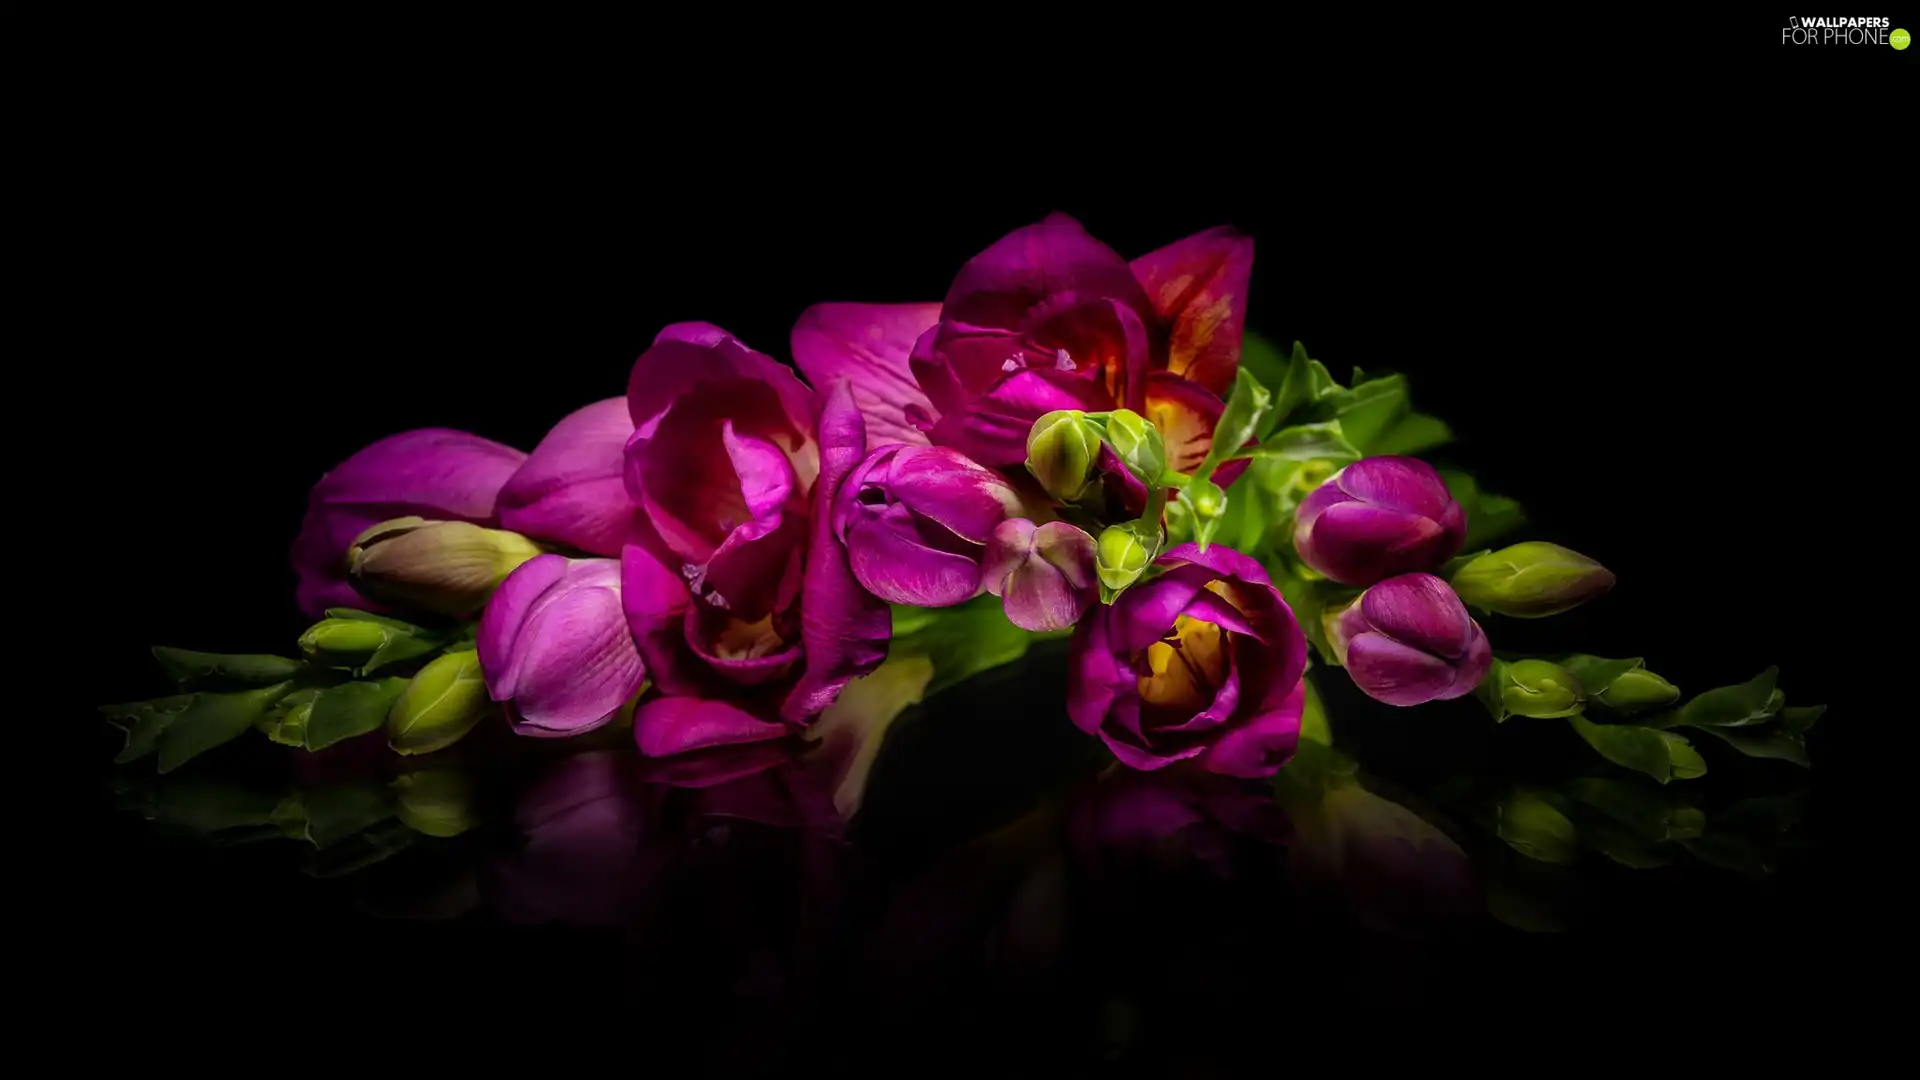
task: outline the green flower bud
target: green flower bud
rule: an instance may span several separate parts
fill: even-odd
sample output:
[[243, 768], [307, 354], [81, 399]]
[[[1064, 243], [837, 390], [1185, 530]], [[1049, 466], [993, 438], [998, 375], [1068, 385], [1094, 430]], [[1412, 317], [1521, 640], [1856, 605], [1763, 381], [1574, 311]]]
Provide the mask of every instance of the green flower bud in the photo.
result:
[[1611, 710], [1621, 712], [1634, 712], [1670, 704], [1681, 696], [1680, 690], [1661, 676], [1643, 668], [1637, 668], [1621, 675], [1607, 686], [1594, 692], [1593, 697], [1595, 702]]
[[392, 784], [397, 816], [408, 828], [431, 837], [452, 837], [465, 832], [476, 824], [470, 783], [460, 773], [445, 769], [426, 769], [399, 776]]
[[372, 598], [411, 609], [458, 617], [477, 611], [515, 568], [542, 552], [534, 542], [517, 533], [453, 521], [434, 521], [408, 516], [375, 525], [356, 538], [348, 553], [349, 576], [356, 589]]
[[1118, 409], [1107, 418], [1106, 439], [1122, 462], [1148, 486], [1156, 486], [1166, 471], [1167, 459], [1163, 437], [1156, 425], [1131, 409]]
[[1493, 612], [1519, 618], [1540, 618], [1564, 612], [1609, 590], [1615, 581], [1614, 575], [1592, 559], [1558, 545], [1542, 542], [1525, 542], [1474, 558], [1452, 576], [1451, 583], [1463, 602]]
[[280, 700], [254, 726], [274, 742], [289, 746], [304, 747], [306, 724], [322, 691], [318, 688], [307, 688], [295, 691]]
[[1138, 520], [1109, 526], [1102, 532], [1097, 542], [1097, 558], [1096, 571], [1101, 583], [1106, 589], [1116, 592], [1129, 586], [1141, 576], [1159, 554], [1160, 539], [1157, 528], [1143, 521]]
[[1031, 427], [1027, 441], [1027, 467], [1051, 497], [1069, 503], [1082, 495], [1093, 475], [1099, 452], [1100, 438], [1098, 427], [1079, 410], [1058, 410], [1041, 416]]
[[430, 753], [454, 744], [497, 708], [489, 697], [476, 652], [469, 650], [443, 654], [422, 668], [407, 685], [388, 712], [386, 724], [391, 748], [402, 755]]
[[328, 618], [309, 628], [299, 639], [300, 648], [313, 661], [329, 666], [342, 667], [361, 667], [388, 641], [390, 630], [380, 623], [360, 619]]
[[1498, 673], [1501, 680], [1499, 690], [1501, 703], [1509, 714], [1537, 718], [1565, 717], [1580, 711], [1584, 704], [1585, 694], [1576, 678], [1562, 667], [1547, 660], [1527, 659], [1504, 664]]

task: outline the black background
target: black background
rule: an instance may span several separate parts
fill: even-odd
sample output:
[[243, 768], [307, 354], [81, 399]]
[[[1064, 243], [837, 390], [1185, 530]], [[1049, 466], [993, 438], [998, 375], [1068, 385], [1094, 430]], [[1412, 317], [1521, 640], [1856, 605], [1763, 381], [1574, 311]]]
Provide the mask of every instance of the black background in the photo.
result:
[[[271, 58], [243, 62], [239, 82], [179, 67], [96, 110], [89, 168], [75, 168], [49, 275], [66, 300], [64, 345], [33, 357], [61, 389], [15, 402], [16, 435], [49, 424], [59, 470], [71, 616], [58, 659], [74, 668], [17, 752], [61, 762], [55, 908], [82, 917], [77, 941], [117, 941], [126, 968], [253, 985], [286, 965], [346, 977], [405, 957], [503, 993], [520, 970], [567, 970], [581, 987], [613, 987], [582, 937], [372, 923], [296, 878], [244, 870], [112, 810], [101, 786], [115, 742], [90, 706], [162, 691], [143, 650], [156, 642], [215, 650], [278, 650], [300, 631], [286, 556], [311, 482], [360, 445], [410, 426], [461, 427], [526, 449], [571, 408], [623, 392], [628, 366], [666, 322], [707, 319], [778, 357], [799, 311], [818, 300], [937, 300], [960, 263], [1010, 229], [1063, 209], [1129, 258], [1215, 223], [1240, 226], [1258, 239], [1249, 327], [1331, 364], [1407, 373], [1419, 407], [1447, 419], [1459, 440], [1439, 455], [1528, 506], [1535, 534], [1591, 553], [1620, 576], [1615, 592], [1569, 618], [1526, 629], [1532, 645], [1638, 656], [1688, 690], [1741, 680], [1774, 663], [1791, 698], [1835, 705], [1812, 737], [1816, 854], [1793, 879], [1716, 922], [1689, 922], [1694, 984], [1730, 989], [1757, 972], [1792, 979], [1825, 948], [1821, 915], [1851, 871], [1832, 854], [1861, 793], [1836, 779], [1874, 733], [1842, 700], [1832, 589], [1815, 570], [1840, 451], [1828, 387], [1891, 351], [1844, 338], [1859, 309], [1883, 313], [1911, 232], [1875, 241], [1893, 174], [1793, 132], [1821, 106], [1794, 96], [1841, 60], [1780, 55], [1769, 24], [1747, 58], [1660, 79], [1601, 52], [1566, 70], [1555, 57], [1420, 50], [1370, 64], [1273, 62], [1264, 87], [1176, 99], [1165, 111], [1088, 92], [1080, 69], [1025, 68], [990, 124], [968, 123], [964, 99], [888, 119], [885, 99], [898, 84], [1005, 82], [965, 63], [849, 82], [818, 104], [736, 84], [755, 104], [695, 112], [684, 69], [624, 90], [633, 107], [602, 123], [572, 113], [591, 89], [564, 76], [536, 101], [477, 80], [485, 65], [466, 57], [445, 80], [396, 62], [375, 85], [350, 64], [252, 96]], [[1603, 951], [1549, 944], [1523, 962], [1548, 981], [1605, 981]], [[1865, 139], [1899, 94], [1911, 109], [1911, 81], [1856, 86]], [[1781, 219], [1783, 205], [1862, 206], [1857, 226]], [[80, 402], [79, 431], [60, 434], [64, 402]]]

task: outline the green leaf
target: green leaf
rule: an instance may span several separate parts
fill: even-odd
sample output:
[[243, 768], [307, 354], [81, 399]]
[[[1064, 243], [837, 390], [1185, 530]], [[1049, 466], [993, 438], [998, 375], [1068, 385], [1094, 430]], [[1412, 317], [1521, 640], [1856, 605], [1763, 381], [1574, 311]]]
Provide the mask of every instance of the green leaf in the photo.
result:
[[1780, 709], [1784, 701], [1776, 692], [1778, 667], [1770, 667], [1748, 682], [1707, 691], [1687, 702], [1665, 726], [1723, 727], [1752, 725], [1764, 722]]
[[222, 681], [246, 685], [268, 685], [291, 679], [305, 668], [304, 662], [283, 657], [260, 654], [215, 654], [155, 645], [150, 652], [181, 686]]
[[1802, 767], [1810, 767], [1804, 735], [1782, 725], [1768, 724], [1763, 726], [1733, 727], [1702, 727], [1698, 730], [1714, 735], [1748, 757], [1788, 761]]
[[1410, 410], [1404, 376], [1393, 375], [1361, 383], [1349, 390], [1336, 391], [1328, 396], [1348, 441], [1370, 456], [1380, 453], [1376, 447]]
[[1285, 418], [1285, 414], [1299, 403], [1287, 401], [1290, 382], [1291, 360], [1281, 353], [1277, 345], [1265, 338], [1253, 333], [1245, 333], [1242, 338], [1240, 369], [1248, 372], [1273, 394], [1274, 406], [1262, 420], [1257, 433], [1262, 438]]
[[1315, 460], [1327, 460], [1345, 463], [1358, 460], [1361, 454], [1343, 435], [1340, 421], [1334, 420], [1319, 423], [1293, 426], [1281, 429], [1261, 441], [1258, 446], [1238, 452], [1234, 457], [1300, 462]]
[[1496, 834], [1515, 851], [1537, 861], [1558, 864], [1571, 863], [1575, 858], [1577, 833], [1573, 823], [1549, 801], [1537, 794], [1522, 791], [1515, 793], [1496, 807]]
[[394, 815], [395, 807], [391, 791], [385, 784], [363, 781], [316, 788], [302, 793], [301, 804], [304, 814], [304, 836], [317, 848], [324, 849]]
[[1571, 781], [1565, 790], [1571, 797], [1626, 827], [1646, 840], [1658, 842], [1691, 838], [1702, 834], [1706, 817], [1696, 806], [1684, 801], [1668, 789], [1650, 787], [1641, 781], [1598, 777], [1588, 777]]
[[[1451, 494], [1467, 515], [1467, 533], [1462, 546], [1469, 550], [1485, 549], [1490, 542], [1508, 534], [1526, 523], [1526, 517], [1519, 503], [1511, 498], [1483, 491], [1472, 475], [1459, 471], [1445, 471], [1441, 475]], [[1467, 556], [1462, 556], [1457, 562], [1462, 566]], [[1459, 568], [1449, 563], [1450, 570]]]
[[1555, 662], [1575, 676], [1589, 695], [1595, 695], [1608, 687], [1622, 675], [1643, 666], [1643, 658], [1610, 659], [1584, 654], [1572, 654], [1558, 658]]
[[1437, 417], [1428, 414], [1409, 412], [1376, 438], [1368, 452], [1377, 455], [1413, 455], [1451, 442], [1454, 438], [1450, 427]]
[[1511, 714], [1507, 708], [1501, 694], [1501, 689], [1504, 684], [1506, 662], [1495, 656], [1483, 678], [1474, 688], [1473, 695], [1487, 710], [1496, 723], [1504, 722]]
[[1217, 422], [1207, 456], [1194, 474], [1196, 481], [1210, 477], [1218, 465], [1240, 451], [1248, 442], [1256, 438], [1259, 422], [1273, 407], [1273, 395], [1248, 371], [1241, 369], [1236, 374], [1234, 386]]
[[1786, 707], [1779, 710], [1778, 719], [1782, 727], [1791, 732], [1803, 734], [1823, 715], [1827, 707], [1823, 704], [1803, 707]]
[[166, 727], [199, 696], [186, 694], [143, 701], [101, 707], [101, 711], [111, 723], [123, 730], [127, 737], [125, 746], [114, 758], [115, 763], [124, 764], [144, 757], [154, 752]]
[[897, 620], [888, 658], [924, 656], [933, 662], [935, 671], [923, 694], [931, 696], [971, 676], [1022, 658], [1036, 640], [1066, 636], [1070, 631], [1046, 635], [1034, 634], [1019, 628], [1006, 619], [1000, 598], [985, 595], [961, 605], [942, 609], [894, 608], [898, 621], [902, 611], [918, 613], [907, 618], [912, 629], [902, 634]]
[[232, 740], [253, 726], [272, 704], [291, 690], [291, 681], [253, 690], [223, 693], [203, 693], [196, 695], [194, 701], [172, 719], [158, 737], [158, 771], [166, 774], [201, 754]]
[[383, 725], [389, 710], [409, 681], [402, 676], [377, 680], [350, 682], [325, 690], [314, 702], [305, 727], [306, 749], [316, 751], [377, 729]]
[[1691, 779], [1706, 774], [1706, 763], [1684, 737], [1660, 729], [1624, 724], [1596, 724], [1576, 714], [1567, 718], [1575, 731], [1603, 757], [1617, 765], [1638, 771], [1663, 784], [1676, 779]]

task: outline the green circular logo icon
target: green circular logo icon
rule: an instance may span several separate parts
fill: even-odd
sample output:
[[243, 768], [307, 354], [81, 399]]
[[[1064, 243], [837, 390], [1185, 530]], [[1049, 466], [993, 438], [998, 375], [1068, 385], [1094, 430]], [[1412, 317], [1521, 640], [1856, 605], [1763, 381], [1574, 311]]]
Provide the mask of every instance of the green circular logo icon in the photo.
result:
[[1889, 36], [1889, 42], [1895, 50], [1905, 50], [1910, 44], [1910, 33], [1903, 29], [1894, 29]]

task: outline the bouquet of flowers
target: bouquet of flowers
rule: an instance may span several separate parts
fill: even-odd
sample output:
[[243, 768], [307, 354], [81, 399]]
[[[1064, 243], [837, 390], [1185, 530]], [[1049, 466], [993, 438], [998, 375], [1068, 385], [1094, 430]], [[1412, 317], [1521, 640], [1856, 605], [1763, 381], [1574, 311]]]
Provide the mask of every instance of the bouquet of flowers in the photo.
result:
[[538, 739], [630, 737], [649, 775], [694, 788], [723, 783], [811, 753], [835, 757], [839, 808], [850, 809], [888, 724], [910, 705], [1026, 653], [1036, 640], [1066, 638], [1065, 712], [1125, 769], [1269, 778], [1300, 748], [1310, 666], [1339, 670], [1368, 696], [1398, 708], [1474, 695], [1494, 719], [1560, 720], [1603, 761], [1665, 784], [1705, 773], [1700, 734], [1740, 754], [1807, 764], [1804, 735], [1823, 707], [1787, 706], [1774, 672], [1688, 698], [1637, 658], [1498, 653], [1503, 620], [1551, 618], [1608, 592], [1615, 577], [1594, 559], [1552, 543], [1505, 540], [1526, 521], [1518, 503], [1416, 457], [1449, 442], [1447, 424], [1412, 408], [1404, 377], [1354, 372], [1345, 386], [1298, 344], [1285, 351], [1245, 331], [1253, 240], [1229, 228], [1210, 229], [1128, 262], [1062, 214], [1012, 232], [964, 264], [939, 303], [822, 303], [805, 312], [790, 335], [791, 367], [704, 322], [669, 325], [636, 361], [624, 393], [563, 417], [530, 454], [460, 430], [426, 429], [395, 434], [353, 454], [316, 483], [293, 552], [300, 607], [316, 619], [292, 657], [155, 650], [180, 692], [104, 710], [128, 735], [121, 762], [155, 756], [163, 774], [250, 731], [308, 752], [375, 739], [401, 755], [436, 754], [487, 728]]

